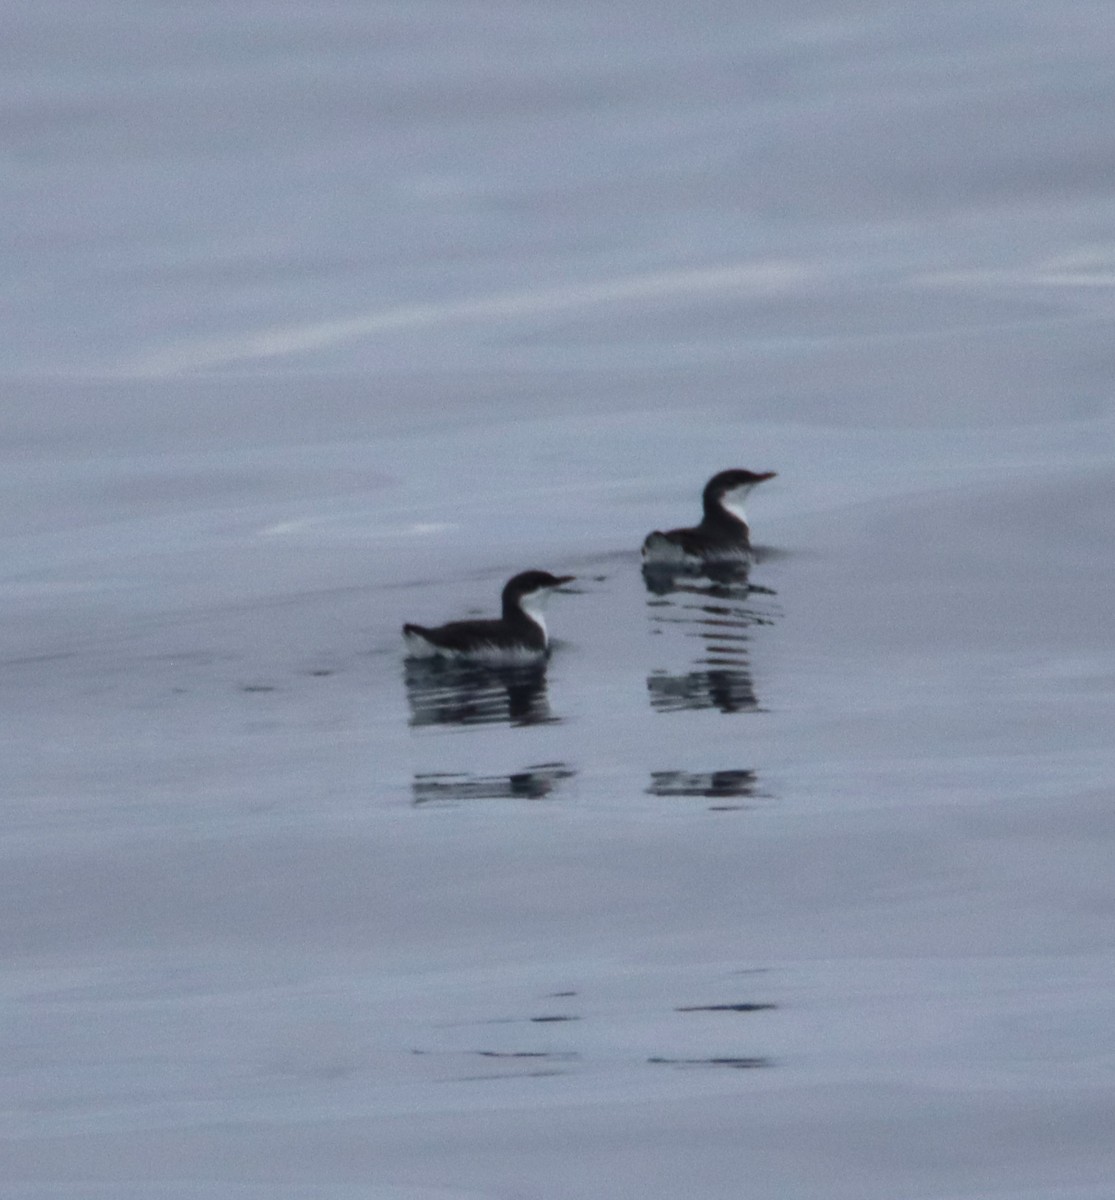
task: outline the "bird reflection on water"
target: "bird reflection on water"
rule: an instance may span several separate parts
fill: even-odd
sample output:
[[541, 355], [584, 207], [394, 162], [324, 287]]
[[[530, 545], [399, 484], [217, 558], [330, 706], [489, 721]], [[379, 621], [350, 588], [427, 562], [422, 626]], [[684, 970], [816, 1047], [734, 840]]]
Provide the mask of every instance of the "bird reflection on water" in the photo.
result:
[[757, 795], [758, 779], [755, 771], [748, 769], [728, 769], [708, 772], [666, 771], [655, 771], [651, 773], [651, 784], [647, 789], [648, 794], [669, 797], [701, 797], [711, 799], [753, 797]]
[[656, 668], [646, 678], [651, 707], [662, 712], [712, 708], [728, 714], [754, 711], [759, 708], [747, 655], [748, 631], [754, 626], [772, 623], [772, 613], [763, 611], [755, 597], [774, 596], [773, 590], [750, 584], [748, 564], [706, 565], [699, 573], [643, 567], [653, 632], [666, 633], [673, 627], [680, 627], [683, 636], [700, 639], [700, 654], [691, 662], [692, 669], [678, 673]]
[[418, 805], [492, 799], [519, 799], [538, 800], [549, 796], [562, 781], [572, 778], [576, 773], [564, 763], [554, 762], [534, 765], [507, 775], [482, 776], [450, 773], [427, 773], [415, 775], [412, 785], [413, 804]]
[[652, 771], [650, 786], [645, 789], [647, 794], [661, 797], [702, 798], [712, 801], [708, 806], [710, 811], [719, 812], [738, 811], [753, 807], [755, 802], [765, 797], [755, 771], [741, 768], [699, 772], [676, 770]]
[[404, 667], [411, 727], [504, 723], [514, 726], [523, 726], [557, 721], [549, 706], [544, 665], [498, 668], [455, 663], [438, 659], [406, 660]]

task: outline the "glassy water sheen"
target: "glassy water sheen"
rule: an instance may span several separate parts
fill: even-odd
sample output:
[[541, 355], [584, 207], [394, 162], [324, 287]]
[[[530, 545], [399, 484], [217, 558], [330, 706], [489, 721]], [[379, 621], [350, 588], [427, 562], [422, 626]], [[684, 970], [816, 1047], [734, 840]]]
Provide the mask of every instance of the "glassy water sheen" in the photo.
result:
[[[0, 355], [0, 948], [0, 1194], [6, 1200], [441, 1200], [636, 1196], [654, 1200], [1109, 1200], [1115, 1174], [1115, 880], [1114, 419], [1111, 367], [1115, 218], [1110, 182], [1115, 10], [1104, 4], [709, 3], [393, 4], [6, 5], [0, 94], [6, 299]], [[534, 566], [578, 579], [546, 612], [554, 651], [544, 670], [493, 671], [403, 661], [400, 625], [488, 613], [510, 575]], [[637, 551], [647, 531], [696, 521], [704, 480], [731, 465], [779, 473], [748, 498], [758, 560], [742, 575], [645, 575]]]

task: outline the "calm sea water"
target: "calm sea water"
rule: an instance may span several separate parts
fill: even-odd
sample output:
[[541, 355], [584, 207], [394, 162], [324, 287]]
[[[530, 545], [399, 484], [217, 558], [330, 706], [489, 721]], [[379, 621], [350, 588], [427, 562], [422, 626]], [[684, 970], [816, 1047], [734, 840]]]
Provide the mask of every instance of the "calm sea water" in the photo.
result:
[[[0, 881], [5, 1021], [0, 1028], [0, 1196], [16, 1198], [733, 1198], [1107, 1200], [1115, 1172], [1115, 875], [1114, 527], [1112, 13], [1106, 4], [557, 4], [110, 4], [7, 5], [0, 141], [6, 167], [0, 478]], [[546, 671], [480, 675], [404, 665], [398, 626], [495, 611], [505, 578], [533, 565], [579, 577], [549, 608], [556, 650]], [[647, 530], [694, 520], [704, 479], [733, 465], [779, 472], [748, 505], [760, 558], [746, 579], [645, 581], [637, 550]]]

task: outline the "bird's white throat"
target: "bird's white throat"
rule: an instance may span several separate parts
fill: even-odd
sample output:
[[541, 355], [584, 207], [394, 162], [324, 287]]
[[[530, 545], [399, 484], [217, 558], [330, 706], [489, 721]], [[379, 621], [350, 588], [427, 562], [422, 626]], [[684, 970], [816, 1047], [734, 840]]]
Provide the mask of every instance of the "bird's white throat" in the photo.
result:
[[550, 590], [545, 588], [522, 595], [519, 602], [522, 611], [540, 628], [544, 638], [548, 640], [548, 632], [544, 614], [545, 605], [549, 598]]
[[724, 494], [721, 499], [721, 505], [729, 513], [747, 525], [745, 509], [746, 498], [752, 489], [753, 485], [744, 485]]

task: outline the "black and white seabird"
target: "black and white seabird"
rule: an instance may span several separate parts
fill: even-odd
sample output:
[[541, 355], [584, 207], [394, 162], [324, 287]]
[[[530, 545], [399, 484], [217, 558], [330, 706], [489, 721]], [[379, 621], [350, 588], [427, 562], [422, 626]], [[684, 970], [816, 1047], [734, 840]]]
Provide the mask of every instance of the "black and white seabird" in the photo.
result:
[[703, 491], [703, 519], [698, 526], [651, 532], [644, 541], [642, 552], [644, 563], [649, 566], [680, 567], [705, 564], [749, 562], [751, 558], [749, 528], [744, 511], [744, 500], [753, 487], [774, 477], [776, 472], [757, 473], [742, 469], [730, 469], [718, 473], [709, 480]]
[[431, 628], [411, 623], [403, 625], [403, 634], [408, 658], [437, 658], [499, 666], [524, 665], [544, 661], [550, 645], [543, 610], [551, 592], [573, 580], [575, 576], [556, 576], [545, 571], [531, 570], [518, 574], [509, 580], [502, 590], [502, 618], [493, 620], [462, 620]]

